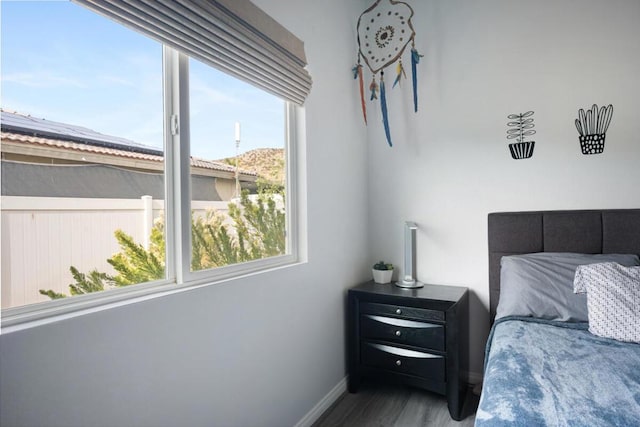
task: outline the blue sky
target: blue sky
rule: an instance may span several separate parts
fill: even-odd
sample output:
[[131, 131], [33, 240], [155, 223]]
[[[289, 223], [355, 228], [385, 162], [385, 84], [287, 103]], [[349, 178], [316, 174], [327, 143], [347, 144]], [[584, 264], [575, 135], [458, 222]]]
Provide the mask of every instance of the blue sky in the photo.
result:
[[[162, 147], [162, 49], [159, 43], [72, 3], [64, 1], [13, 1], [1, 0], [1, 22], [1, 104], [3, 108], [55, 121], [84, 126], [103, 133], [127, 138], [140, 143], [156, 147]], [[196, 61], [190, 60], [190, 95], [192, 155], [212, 160], [235, 155], [234, 125], [237, 120], [242, 125], [240, 152], [263, 147], [284, 147], [284, 101]]]

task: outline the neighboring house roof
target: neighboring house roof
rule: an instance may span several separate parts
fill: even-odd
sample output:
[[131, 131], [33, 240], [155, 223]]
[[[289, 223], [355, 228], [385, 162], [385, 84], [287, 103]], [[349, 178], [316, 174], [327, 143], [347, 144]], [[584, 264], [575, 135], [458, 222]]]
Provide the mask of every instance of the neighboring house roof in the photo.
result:
[[46, 138], [54, 138], [117, 149], [157, 155], [162, 155], [162, 150], [158, 148], [147, 146], [124, 138], [107, 135], [80, 126], [57, 122], [5, 110], [0, 108], [1, 125], [2, 130]]
[[[134, 142], [123, 138], [105, 135], [83, 127], [50, 121], [0, 109], [1, 137], [3, 143], [16, 143], [44, 147], [57, 148], [65, 150], [120, 157], [130, 159], [157, 162], [163, 162], [163, 151], [158, 149]], [[215, 171], [234, 173], [235, 167], [220, 162], [192, 157], [190, 164], [194, 167]], [[240, 170], [241, 178], [253, 180], [258, 175], [253, 171]]]
[[[55, 139], [39, 137], [7, 132], [1, 131], [0, 136], [3, 143], [19, 142], [19, 143], [53, 147], [83, 152], [101, 154], [134, 159], [161, 162], [163, 161], [163, 156], [119, 149], [87, 144], [73, 142]], [[207, 169], [233, 173], [236, 170], [233, 166], [218, 162], [191, 157], [191, 166]], [[256, 176], [256, 173], [242, 170], [240, 175], [245, 175]]]

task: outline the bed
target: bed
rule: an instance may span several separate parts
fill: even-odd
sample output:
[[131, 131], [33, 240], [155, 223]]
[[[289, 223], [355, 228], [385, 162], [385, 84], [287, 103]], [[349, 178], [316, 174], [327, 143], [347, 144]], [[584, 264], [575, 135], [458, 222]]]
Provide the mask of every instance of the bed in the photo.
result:
[[[484, 383], [475, 423], [477, 427], [505, 426], [640, 426], [640, 352], [638, 320], [640, 316], [640, 265], [640, 209], [596, 210], [493, 213], [488, 216], [490, 311], [492, 326], [486, 349]], [[620, 309], [620, 300], [627, 304]], [[567, 280], [572, 280], [567, 291]]]

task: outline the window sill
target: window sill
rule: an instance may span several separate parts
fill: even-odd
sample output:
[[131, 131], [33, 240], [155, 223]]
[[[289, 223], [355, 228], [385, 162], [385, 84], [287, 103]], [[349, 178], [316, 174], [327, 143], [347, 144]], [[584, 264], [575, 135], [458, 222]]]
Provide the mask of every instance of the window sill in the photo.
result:
[[211, 270], [192, 273], [189, 281], [181, 284], [164, 280], [152, 282], [91, 294], [53, 301], [2, 310], [0, 329], [0, 334], [11, 333], [88, 314], [136, 303], [173, 294], [221, 284], [251, 276], [303, 264], [294, 255], [285, 255], [216, 269], [215, 273]]

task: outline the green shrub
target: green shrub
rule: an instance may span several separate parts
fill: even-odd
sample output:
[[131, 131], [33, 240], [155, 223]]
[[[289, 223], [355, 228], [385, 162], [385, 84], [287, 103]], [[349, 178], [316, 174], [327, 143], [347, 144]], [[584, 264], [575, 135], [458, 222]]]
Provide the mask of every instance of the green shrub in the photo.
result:
[[[229, 216], [233, 222], [232, 226], [225, 224], [223, 215], [211, 210], [203, 217], [192, 216], [192, 250], [191, 267], [193, 271], [219, 267], [284, 254], [286, 247], [286, 228], [285, 213], [277, 207], [276, 201], [279, 196], [284, 200], [284, 192], [282, 187], [276, 186], [260, 185], [257, 202], [252, 201], [246, 191], [241, 192], [240, 207], [234, 203], [229, 203]], [[75, 282], [69, 285], [70, 295], [78, 295], [157, 280], [165, 278], [165, 254], [164, 221], [161, 217], [152, 227], [149, 249], [135, 242], [133, 238], [121, 230], [116, 230], [114, 234], [121, 250], [106, 261], [113, 266], [117, 274], [113, 276], [93, 270], [87, 276], [71, 265], [70, 270]], [[67, 295], [50, 290], [38, 290], [41, 294], [53, 299], [63, 298]]]

